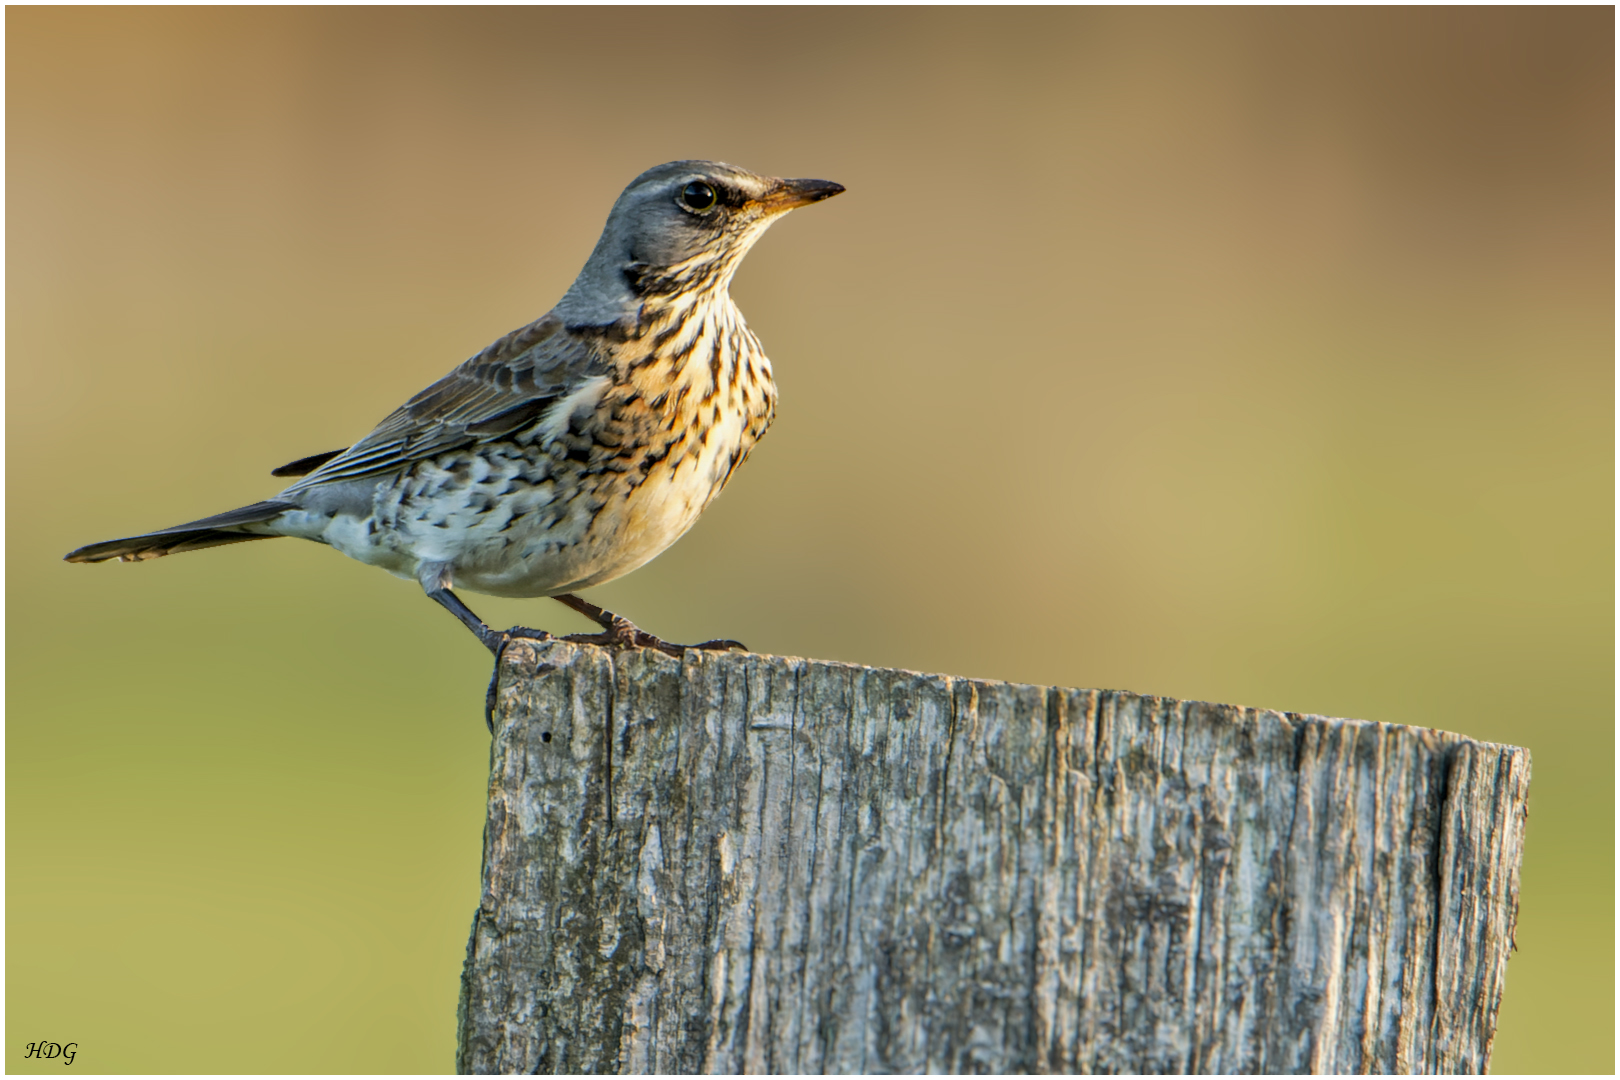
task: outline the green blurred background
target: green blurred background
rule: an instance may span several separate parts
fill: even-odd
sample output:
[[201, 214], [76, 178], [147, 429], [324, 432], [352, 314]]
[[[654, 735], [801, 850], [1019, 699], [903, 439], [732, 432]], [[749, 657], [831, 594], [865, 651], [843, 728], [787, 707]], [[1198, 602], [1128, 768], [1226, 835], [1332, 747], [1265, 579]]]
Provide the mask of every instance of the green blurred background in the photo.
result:
[[[643, 168], [676, 157], [715, 157], [771, 174], [836, 179], [849, 193], [780, 223], [744, 264], [734, 294], [774, 359], [782, 395], [776, 428], [693, 533], [647, 568], [590, 595], [674, 641], [733, 635], [762, 650], [1036, 683], [1104, 687], [1444, 728], [1533, 748], [1534, 780], [1520, 924], [1496, 1045], [1497, 1071], [1611, 1071], [1613, 1062], [1613, 9], [1097, 10], [11, 9], [6, 12], [8, 401], [7, 1068], [62, 1069], [20, 1059], [24, 1040], [78, 1041], [77, 1071], [450, 1071], [459, 968], [477, 895], [487, 738], [479, 714], [489, 658], [415, 587], [311, 544], [283, 540], [136, 565], [65, 566], [70, 547], [193, 519], [273, 494], [271, 466], [351, 442], [408, 396], [559, 297], [590, 250], [613, 198]], [[471, 598], [490, 623], [587, 629], [557, 604]]]

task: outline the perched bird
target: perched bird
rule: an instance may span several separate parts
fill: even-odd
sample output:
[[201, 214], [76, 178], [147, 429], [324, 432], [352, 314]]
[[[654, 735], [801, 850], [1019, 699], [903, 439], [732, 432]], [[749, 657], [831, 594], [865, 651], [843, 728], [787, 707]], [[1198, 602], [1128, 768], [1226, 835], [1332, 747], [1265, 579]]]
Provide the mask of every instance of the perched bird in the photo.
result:
[[503, 597], [552, 597], [598, 622], [605, 632], [571, 639], [668, 650], [734, 647], [729, 640], [684, 647], [667, 643], [572, 593], [633, 571], [667, 548], [693, 525], [772, 422], [776, 396], [770, 364], [727, 290], [743, 257], [773, 221], [791, 209], [837, 195], [844, 187], [822, 180], [768, 178], [719, 162], [688, 160], [659, 165], [636, 178], [615, 202], [597, 245], [572, 286], [548, 314], [500, 339], [412, 398], [351, 447], [294, 461], [271, 474], [297, 480], [269, 500], [145, 535], [88, 545], [66, 555], [67, 561], [140, 560], [243, 541], [288, 535], [324, 543], [355, 559], [416, 581], [497, 656], [513, 637], [548, 638], [546, 632], [520, 627], [494, 632], [463, 603], [452, 587]]

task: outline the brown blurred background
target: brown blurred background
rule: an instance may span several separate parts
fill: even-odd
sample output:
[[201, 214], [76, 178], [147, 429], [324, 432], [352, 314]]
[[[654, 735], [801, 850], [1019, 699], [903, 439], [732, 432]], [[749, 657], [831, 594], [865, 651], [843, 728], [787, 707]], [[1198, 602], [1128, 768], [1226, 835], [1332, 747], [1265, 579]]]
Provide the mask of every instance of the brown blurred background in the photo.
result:
[[[311, 544], [285, 540], [127, 566], [65, 566], [69, 548], [215, 513], [276, 492], [271, 466], [345, 444], [467, 355], [550, 307], [585, 259], [615, 196], [643, 168], [672, 158], [711, 156], [767, 173], [837, 179], [849, 193], [779, 224], [743, 266], [734, 293], [774, 360], [782, 393], [777, 426], [694, 533], [648, 567], [590, 595], [674, 641], [733, 635], [761, 650], [1039, 683], [1105, 687], [1444, 728], [1532, 747], [1535, 777], [1520, 926], [1496, 1043], [1498, 1071], [1611, 1071], [1613, 1062], [1613, 9], [912, 10], [7, 9], [8, 861], [7, 1068], [62, 1069], [19, 1059], [24, 1040], [77, 1041], [79, 1071], [450, 1071], [459, 967], [477, 894], [487, 739], [479, 714], [489, 658], [415, 587]], [[556, 603], [472, 598], [491, 623], [586, 629]]]

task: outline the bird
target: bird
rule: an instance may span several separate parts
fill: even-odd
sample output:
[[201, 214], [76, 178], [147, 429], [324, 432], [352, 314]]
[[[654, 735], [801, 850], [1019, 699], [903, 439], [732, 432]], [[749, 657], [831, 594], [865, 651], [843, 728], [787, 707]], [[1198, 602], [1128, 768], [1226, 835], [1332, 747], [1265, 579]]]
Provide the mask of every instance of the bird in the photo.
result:
[[[494, 631], [465, 604], [454, 589], [505, 597], [551, 597], [599, 624], [602, 633], [568, 635], [566, 640], [666, 651], [743, 647], [729, 638], [682, 646], [669, 643], [575, 594], [641, 567], [680, 538], [725, 486], [774, 419], [777, 394], [770, 362], [728, 292], [741, 260], [772, 223], [789, 211], [839, 194], [845, 187], [825, 180], [773, 178], [717, 161], [683, 160], [655, 166], [635, 178], [615, 201], [600, 238], [576, 279], [550, 312], [500, 338], [410, 399], [349, 448], [303, 457], [271, 471], [294, 482], [274, 496], [234, 510], [137, 536], [86, 545], [65, 555], [66, 562], [135, 561], [276, 536], [309, 539], [419, 584], [427, 596], [451, 612], [495, 656], [497, 676], [503, 650], [514, 639], [549, 640], [553, 635], [526, 626]], [[496, 677], [492, 676], [484, 718], [490, 723]]]

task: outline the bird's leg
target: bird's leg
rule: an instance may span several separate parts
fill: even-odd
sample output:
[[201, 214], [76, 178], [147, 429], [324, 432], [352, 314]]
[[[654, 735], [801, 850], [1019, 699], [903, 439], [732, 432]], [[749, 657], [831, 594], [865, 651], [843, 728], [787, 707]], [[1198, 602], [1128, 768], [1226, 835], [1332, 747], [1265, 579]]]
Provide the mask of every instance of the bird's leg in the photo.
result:
[[475, 635], [485, 647], [498, 656], [504, 646], [504, 635], [490, 629], [449, 587], [442, 586], [427, 590], [427, 596], [447, 609]]
[[[605, 631], [601, 634], [578, 634], [565, 636], [564, 640], [569, 640], [622, 647], [655, 647], [650, 642], [658, 640], [641, 631], [628, 620], [571, 594], [559, 594], [552, 599], [598, 623]], [[645, 643], [639, 639], [651, 639]]]
[[424, 574], [422, 581], [427, 596], [443, 606], [459, 619], [494, 655], [494, 668], [486, 691], [485, 712], [486, 725], [493, 734], [493, 714], [501, 660], [506, 646], [514, 639], [550, 640], [553, 636], [547, 631], [515, 626], [504, 632], [493, 631], [449, 588], [447, 573], [441, 572]]
[[640, 629], [628, 620], [572, 594], [553, 595], [554, 600], [596, 622], [605, 629], [603, 633], [565, 635], [562, 640], [603, 645], [619, 648], [633, 647], [657, 649], [671, 656], [679, 657], [688, 649], [726, 650], [732, 648], [747, 649], [742, 643], [731, 639], [716, 639], [692, 645], [672, 644]]

